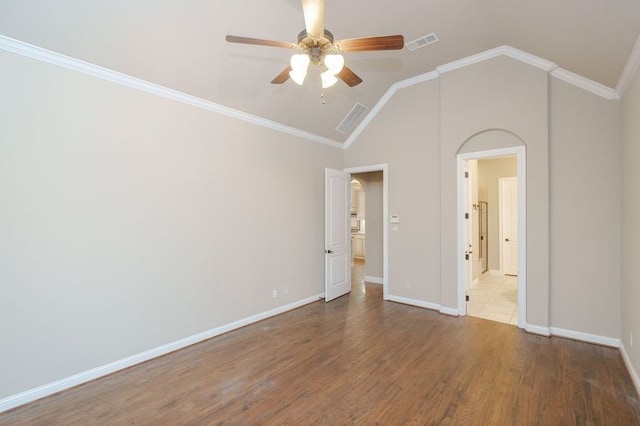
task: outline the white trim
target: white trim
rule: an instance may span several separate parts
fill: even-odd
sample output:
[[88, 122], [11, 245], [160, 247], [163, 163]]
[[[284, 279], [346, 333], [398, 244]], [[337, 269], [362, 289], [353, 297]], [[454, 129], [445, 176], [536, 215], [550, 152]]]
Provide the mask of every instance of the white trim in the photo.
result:
[[620, 339], [586, 333], [554, 327], [549, 327], [550, 333], [554, 336], [562, 337], [570, 339], [575, 340], [611, 347], [618, 348], [620, 347], [621, 343]]
[[458, 309], [446, 307], [442, 306], [440, 309], [440, 313], [443, 314], [451, 316], [458, 316], [460, 315], [460, 311]]
[[556, 69], [559, 68], [557, 64], [540, 57], [518, 49], [506, 45], [501, 47], [504, 49], [504, 55], [520, 61], [540, 69], [547, 72], [551, 72]]
[[397, 88], [394, 83], [385, 93], [378, 101], [365, 117], [352, 132], [346, 140], [343, 147], [345, 150], [348, 149], [355, 140], [377, 115], [396, 92]]
[[441, 304], [432, 303], [410, 298], [399, 296], [389, 295], [387, 299], [389, 301], [403, 304], [408, 305], [415, 306], [432, 310], [440, 311], [441, 307]]
[[554, 77], [574, 85], [585, 90], [609, 100], [619, 99], [620, 95], [613, 89], [567, 70], [561, 68], [557, 68], [549, 74]]
[[382, 280], [383, 290], [383, 300], [389, 300], [388, 288], [389, 278], [388, 272], [389, 270], [388, 261], [388, 194], [389, 168], [387, 163], [374, 165], [364, 166], [345, 168], [344, 171], [352, 174], [357, 173], [362, 173], [379, 171], [383, 171], [383, 276]]
[[530, 65], [550, 73], [554, 76], [607, 99], [618, 99], [624, 91], [640, 61], [640, 36], [636, 43], [615, 90], [609, 88], [601, 84], [560, 68], [556, 64], [534, 55], [506, 45], [475, 54], [449, 63], [438, 66], [435, 70], [393, 83], [366, 116], [343, 143], [326, 137], [247, 113], [175, 90], [102, 67], [4, 36], [0, 35], [0, 49], [109, 81], [197, 107], [305, 139], [338, 148], [348, 149], [362, 132], [373, 120], [398, 89], [409, 87], [430, 80], [438, 78], [441, 74], [462, 68], [500, 56], [506, 56]]
[[128, 87], [193, 106], [264, 127], [337, 148], [342, 148], [344, 144], [334, 140], [309, 132], [238, 110], [197, 97], [147, 81], [137, 78], [45, 49], [0, 35], [0, 49], [4, 50], [37, 60], [55, 65]]
[[457, 281], [458, 309], [461, 315], [466, 315], [466, 305], [464, 295], [465, 284], [464, 279], [464, 260], [461, 254], [464, 253], [464, 218], [463, 191], [464, 179], [462, 175], [466, 162], [470, 160], [511, 156], [515, 155], [517, 159], [518, 199], [518, 230], [519, 234], [518, 257], [519, 274], [518, 279], [518, 327], [526, 329], [527, 307], [526, 299], [527, 277], [526, 251], [527, 246], [526, 229], [526, 154], [525, 145], [512, 147], [457, 154], [457, 163], [457, 242], [457, 266], [458, 272]]
[[621, 98], [623, 96], [638, 67], [640, 67], [640, 34], [637, 39], [629, 57], [621, 74], [617, 84], [615, 90]]
[[145, 351], [83, 372], [4, 398], [0, 400], [0, 413], [19, 406], [104, 376], [135, 365], [183, 348], [251, 324], [283, 313], [322, 299], [324, 295], [318, 294], [271, 310], [247, 317], [243, 319], [197, 334]]
[[621, 341], [619, 348], [625, 365], [630, 375], [637, 392], [640, 396], [640, 378], [631, 361], [625, 346]]
[[528, 324], [525, 324], [524, 328], [527, 332], [547, 337], [551, 337], [551, 333], [549, 327], [545, 327]]
[[384, 278], [382, 277], [377, 277], [364, 275], [364, 281], [375, 284], [383, 284], [384, 280]]

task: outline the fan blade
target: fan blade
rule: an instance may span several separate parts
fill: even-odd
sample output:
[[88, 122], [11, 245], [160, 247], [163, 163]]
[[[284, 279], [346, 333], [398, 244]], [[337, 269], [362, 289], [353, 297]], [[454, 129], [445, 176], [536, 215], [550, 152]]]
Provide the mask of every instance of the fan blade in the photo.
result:
[[296, 45], [294, 43], [261, 39], [227, 35], [226, 40], [227, 42], [247, 44], [266, 46], [274, 47], [289, 48], [295, 48]]
[[363, 80], [350, 69], [348, 67], [344, 66], [340, 72], [336, 76], [345, 82], [348, 86], [353, 87], [361, 83]]
[[287, 68], [286, 68], [277, 76], [271, 81], [271, 84], [282, 84], [284, 83], [290, 78], [289, 73], [292, 69], [289, 65]]
[[381, 36], [358, 38], [342, 40], [335, 43], [340, 51], [346, 52], [353, 51], [365, 51], [388, 50], [398, 50], [404, 48], [404, 37], [401, 35], [392, 35], [388, 36]]
[[308, 35], [312, 37], [324, 37], [325, 6], [325, 0], [302, 0], [302, 4], [306, 30]]

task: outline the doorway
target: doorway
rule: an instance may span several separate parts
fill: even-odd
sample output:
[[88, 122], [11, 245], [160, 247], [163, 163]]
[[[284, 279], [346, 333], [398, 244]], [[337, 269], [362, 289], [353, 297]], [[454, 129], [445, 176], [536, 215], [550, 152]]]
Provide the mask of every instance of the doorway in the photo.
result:
[[458, 285], [459, 295], [459, 313], [524, 327], [526, 323], [526, 287], [525, 200], [526, 189], [524, 147], [458, 154], [458, 218], [458, 241], [460, 253]]
[[351, 174], [352, 182], [352, 191], [351, 195], [352, 205], [350, 213], [352, 252], [352, 289], [364, 289], [365, 282], [369, 285], [382, 285], [382, 292], [384, 300], [388, 298], [387, 277], [388, 266], [387, 221], [387, 194], [388, 168], [386, 164], [344, 169]]

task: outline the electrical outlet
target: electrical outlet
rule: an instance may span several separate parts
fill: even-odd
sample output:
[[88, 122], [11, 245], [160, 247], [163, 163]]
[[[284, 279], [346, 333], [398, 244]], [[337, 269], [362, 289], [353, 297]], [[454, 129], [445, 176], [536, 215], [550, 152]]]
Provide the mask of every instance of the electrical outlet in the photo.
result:
[[275, 298], [273, 299], [278, 298], [279, 294], [277, 289], [273, 289], [273, 298]]

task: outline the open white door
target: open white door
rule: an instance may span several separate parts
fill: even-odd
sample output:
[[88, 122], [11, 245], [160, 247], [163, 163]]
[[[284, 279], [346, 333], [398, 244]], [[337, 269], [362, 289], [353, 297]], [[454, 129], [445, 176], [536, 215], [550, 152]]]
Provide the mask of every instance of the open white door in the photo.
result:
[[501, 231], [502, 266], [503, 274], [510, 275], [518, 275], [518, 213], [517, 209], [518, 205], [518, 187], [517, 178], [499, 178], [500, 187]]
[[350, 190], [350, 173], [326, 168], [325, 173], [325, 300], [328, 302], [351, 291], [351, 280], [350, 259], [351, 255], [350, 222], [351, 195]]

